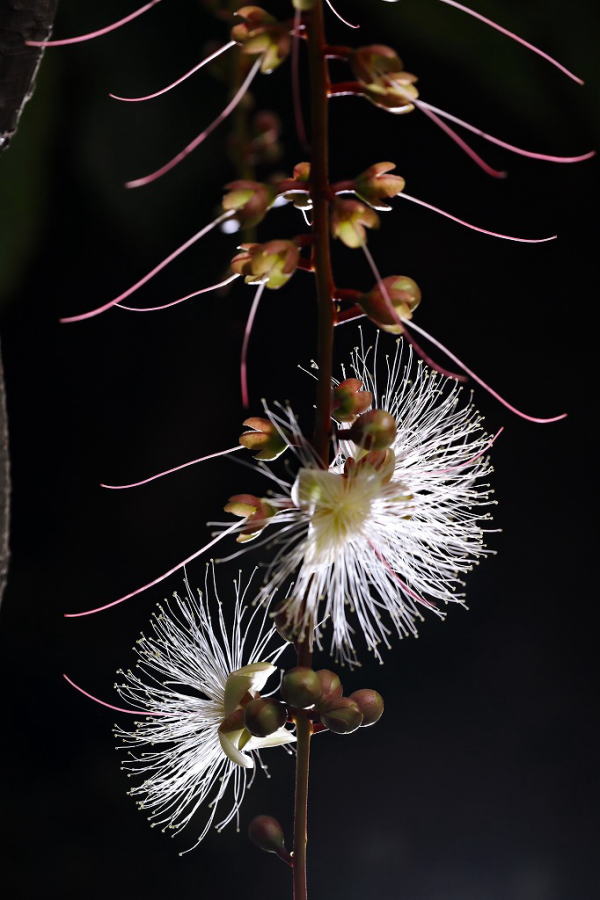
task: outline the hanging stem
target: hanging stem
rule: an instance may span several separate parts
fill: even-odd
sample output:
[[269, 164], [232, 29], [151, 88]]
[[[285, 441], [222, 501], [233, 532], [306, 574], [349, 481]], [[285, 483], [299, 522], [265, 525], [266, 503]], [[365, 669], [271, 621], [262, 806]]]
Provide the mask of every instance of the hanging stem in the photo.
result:
[[[319, 370], [316, 403], [316, 417], [313, 444], [324, 468], [328, 468], [331, 424], [331, 392], [333, 357], [334, 289], [330, 251], [330, 211], [328, 94], [329, 80], [326, 55], [327, 47], [325, 36], [323, 0], [316, 0], [314, 7], [306, 16], [310, 81], [311, 127], [311, 193], [313, 204], [313, 262], [317, 291], [318, 313], [318, 338], [317, 355]], [[293, 868], [294, 882], [294, 900], [307, 900], [307, 810], [312, 723], [306, 713], [299, 711], [296, 717], [297, 746]], [[298, 665], [310, 667], [312, 663], [312, 642], [310, 634], [297, 647]]]

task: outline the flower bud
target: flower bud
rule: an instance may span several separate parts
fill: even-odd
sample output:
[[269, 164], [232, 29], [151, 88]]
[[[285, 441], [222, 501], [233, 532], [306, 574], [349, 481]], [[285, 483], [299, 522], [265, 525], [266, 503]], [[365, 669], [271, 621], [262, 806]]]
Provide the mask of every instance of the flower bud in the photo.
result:
[[296, 667], [287, 671], [283, 677], [281, 689], [281, 693], [284, 699], [289, 705], [301, 709], [310, 707], [319, 701], [321, 694], [321, 682], [316, 672], [306, 667]]
[[315, 5], [316, 0], [292, 0], [294, 8], [301, 11], [308, 11], [313, 9]]
[[401, 60], [392, 48], [382, 45], [372, 45], [355, 49], [350, 61], [355, 75], [363, 86], [365, 96], [374, 104], [397, 114], [413, 111], [414, 107], [411, 101], [419, 96], [414, 84], [417, 80], [416, 76], [405, 71]]
[[270, 519], [278, 512], [268, 501], [249, 494], [241, 494], [231, 496], [223, 511], [247, 519], [236, 539], [240, 543], [248, 542], [258, 537], [267, 525]]
[[242, 18], [243, 22], [234, 26], [231, 31], [232, 39], [241, 45], [242, 52], [250, 56], [262, 56], [261, 69], [263, 73], [268, 74], [280, 65], [289, 55], [291, 47], [291, 38], [288, 25], [279, 22], [259, 6], [245, 6], [238, 10], [236, 15]]
[[384, 701], [382, 696], [376, 691], [368, 689], [362, 689], [354, 692], [350, 695], [350, 699], [356, 703], [363, 716], [362, 727], [367, 727], [377, 722], [383, 714], [384, 710]]
[[239, 443], [248, 449], [256, 451], [254, 459], [271, 461], [276, 459], [287, 450], [287, 444], [275, 426], [270, 420], [260, 417], [250, 417], [244, 421], [243, 425], [254, 430], [242, 433], [239, 439]]
[[273, 188], [265, 184], [248, 180], [237, 180], [226, 185], [227, 193], [223, 196], [222, 205], [225, 211], [235, 210], [235, 217], [243, 227], [253, 227], [260, 223], [266, 214], [275, 197], [275, 192]]
[[336, 673], [326, 669], [316, 671], [321, 687], [321, 697], [318, 703], [318, 709], [324, 709], [331, 704], [336, 702], [343, 694], [343, 687], [340, 678]]
[[255, 737], [266, 737], [272, 734], [284, 725], [287, 720], [287, 710], [283, 704], [274, 699], [257, 697], [249, 702], [244, 709], [245, 716], [244, 721], [246, 729]]
[[357, 200], [343, 199], [336, 197], [332, 204], [331, 219], [331, 231], [333, 236], [341, 240], [349, 248], [358, 248], [366, 243], [366, 228], [379, 228], [379, 218], [375, 211]]
[[411, 320], [413, 312], [421, 302], [421, 291], [414, 280], [406, 276], [390, 276], [382, 280], [383, 288], [378, 284], [366, 295], [359, 300], [359, 304], [368, 317], [384, 331], [394, 334], [401, 334], [403, 330], [402, 326], [392, 314], [390, 308], [391, 304], [398, 318]]
[[239, 254], [235, 256], [231, 263], [232, 272], [243, 275], [246, 283], [255, 285], [264, 283], [269, 289], [278, 289], [285, 285], [295, 272], [297, 268], [300, 256], [299, 248], [292, 241], [284, 240], [275, 240], [262, 244], [254, 243], [241, 245]]
[[363, 390], [363, 384], [359, 379], [351, 378], [343, 381], [333, 389], [332, 416], [340, 422], [352, 422], [359, 415], [365, 412], [371, 405], [373, 401], [373, 396], [371, 392]]
[[350, 440], [367, 451], [383, 451], [388, 449], [395, 439], [397, 432], [397, 422], [393, 416], [383, 410], [372, 410], [359, 417], [348, 431], [343, 432], [344, 438]]
[[265, 815], [261, 815], [254, 818], [250, 823], [248, 829], [248, 835], [250, 840], [260, 849], [270, 853], [275, 853], [279, 855], [285, 853], [285, 839], [283, 830], [281, 825], [275, 818]]
[[311, 169], [310, 163], [306, 162], [301, 162], [294, 167], [292, 179], [287, 180], [288, 187], [285, 191], [284, 196], [287, 201], [292, 203], [298, 209], [311, 209], [313, 205], [309, 184]]
[[322, 724], [331, 731], [337, 734], [348, 734], [357, 730], [363, 722], [363, 716], [356, 702], [349, 698], [341, 697], [327, 708], [320, 716]]
[[358, 176], [354, 183], [356, 192], [359, 197], [374, 208], [385, 212], [392, 208], [385, 200], [396, 196], [402, 192], [405, 186], [405, 180], [400, 176], [387, 174], [396, 168], [395, 164], [390, 162], [382, 162], [373, 165]]

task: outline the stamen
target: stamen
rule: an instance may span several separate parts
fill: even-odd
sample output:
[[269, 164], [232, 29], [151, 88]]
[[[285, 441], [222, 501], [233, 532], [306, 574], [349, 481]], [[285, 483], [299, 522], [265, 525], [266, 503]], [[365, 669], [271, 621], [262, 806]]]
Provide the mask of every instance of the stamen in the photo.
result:
[[383, 564], [386, 569], [413, 600], [432, 610], [439, 611], [435, 604], [425, 599], [415, 592], [404, 582], [393, 568], [389, 562], [372, 541], [369, 540], [368, 543], [376, 556]]
[[164, 716], [168, 714], [165, 713], [148, 711], [135, 710], [119, 707], [106, 702], [89, 693], [79, 686], [64, 673], [63, 677], [68, 684], [87, 698], [102, 706], [117, 712], [135, 715]]
[[245, 80], [224, 109], [211, 124], [174, 157], [160, 168], [149, 175], [127, 182], [125, 186], [129, 188], [144, 186], [158, 179], [175, 167], [199, 146], [203, 143], [206, 138], [229, 116], [241, 101], [260, 68], [261, 58], [259, 57], [250, 70]]
[[491, 176], [497, 178], [505, 178], [508, 173], [493, 168], [474, 150], [451, 128], [428, 107], [418, 100], [412, 98], [411, 102], [428, 117], [442, 130], [484, 171]]
[[98, 315], [115, 306], [128, 297], [149, 281], [170, 263], [195, 243], [226, 219], [234, 215], [235, 211], [229, 210], [199, 231], [157, 265], [145, 276], [117, 297], [105, 304], [91, 311], [74, 316], [61, 318], [60, 323], [69, 323], [81, 321]]
[[359, 29], [361, 26], [358, 24], [353, 24], [344, 18], [342, 16], [335, 8], [330, 0], [325, 0], [326, 4], [335, 16], [344, 24], [348, 27], [352, 29]]
[[162, 582], [168, 577], [181, 569], [208, 550], [229, 534], [239, 527], [239, 523], [235, 522], [231, 527], [222, 532], [200, 549], [152, 581], [114, 601], [99, 607], [89, 610], [76, 613], [64, 614], [65, 617], [70, 618], [82, 617], [100, 612], [118, 605], [131, 598]]
[[432, 471], [424, 474], [432, 475], [445, 474], [457, 471], [467, 466], [471, 465], [488, 452], [505, 429], [502, 426], [498, 431], [488, 442], [482, 450], [466, 461], [457, 465], [442, 469]]
[[470, 223], [426, 202], [402, 192], [397, 197], [406, 199], [421, 206], [437, 213], [465, 227], [480, 233], [490, 236], [511, 241], [530, 244], [537, 244], [555, 240], [559, 236], [555, 235], [540, 239], [528, 239], [516, 237], [490, 231]]
[[241, 355], [240, 368], [240, 373], [242, 404], [246, 409], [249, 405], [249, 397], [247, 377], [247, 358], [249, 342], [256, 315], [261, 298], [265, 288], [265, 282], [258, 287], [255, 294], [246, 325], [244, 333]]
[[546, 424], [556, 422], [561, 420], [567, 417], [567, 413], [548, 418], [533, 417], [519, 410], [508, 402], [489, 385], [478, 376], [464, 363], [444, 345], [419, 326], [410, 321], [402, 320], [403, 325], [416, 331], [432, 343], [454, 362], [478, 384], [482, 387], [499, 402], [516, 415], [531, 423]]
[[404, 329], [405, 320], [400, 318], [393, 305], [385, 284], [373, 257], [365, 242], [363, 243], [362, 248], [381, 292], [388, 306], [389, 311], [393, 318], [403, 329], [403, 333], [408, 342], [423, 361], [435, 371], [445, 376], [464, 383], [467, 379], [462, 375], [455, 373], [444, 368], [434, 361], [421, 347], [412, 336]]
[[87, 41], [104, 35], [114, 31], [140, 16], [161, 1], [159, 0], [149, 0], [151, 1], [130, 14], [115, 22], [98, 30], [87, 33], [74, 37], [66, 39], [42, 41], [33, 41], [29, 40], [25, 42], [27, 46], [38, 47], [44, 48], [49, 47], [63, 46]]
[[596, 151], [590, 151], [586, 153], [574, 156], [560, 156], [528, 151], [497, 138], [461, 119], [456, 116], [423, 101], [419, 101], [421, 106], [465, 128], [488, 142], [495, 144], [516, 154], [529, 158], [556, 163], [575, 163], [584, 161], [592, 158], [596, 155]]
[[170, 308], [202, 294], [212, 292], [226, 286], [231, 283], [240, 276], [236, 273], [222, 281], [194, 292], [176, 300], [159, 306], [142, 308], [136, 307], [131, 307], [120, 303], [114, 304], [119, 308], [127, 311], [138, 312], [147, 312], [158, 311]]
[[231, 41], [198, 63], [183, 75], [165, 87], [155, 92], [148, 95], [137, 97], [124, 97], [110, 93], [109, 96], [113, 99], [125, 102], [142, 102], [156, 98], [167, 93], [182, 83], [205, 66], [236, 45], [236, 41]]
[[134, 483], [121, 485], [112, 485], [101, 483], [100, 487], [111, 490], [121, 490], [133, 488], [141, 486], [199, 463], [230, 454], [244, 448], [240, 445], [234, 447], [195, 459], [158, 473], [151, 476], [145, 479]]
[[454, 7], [483, 22], [489, 26], [527, 48], [532, 52], [544, 59], [578, 84], [583, 85], [584, 81], [547, 53], [534, 45], [490, 19], [454, 0], [441, 0], [441, 2]]

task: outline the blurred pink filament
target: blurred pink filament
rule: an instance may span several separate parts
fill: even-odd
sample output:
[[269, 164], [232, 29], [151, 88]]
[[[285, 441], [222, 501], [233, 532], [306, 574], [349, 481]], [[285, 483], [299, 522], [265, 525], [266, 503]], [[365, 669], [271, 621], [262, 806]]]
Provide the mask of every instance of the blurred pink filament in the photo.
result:
[[143, 14], [162, 0], [151, 0], [149, 2], [123, 18], [108, 25], [100, 29], [74, 37], [65, 39], [42, 41], [26, 41], [27, 46], [40, 47], [50, 47], [63, 46], [88, 41], [115, 31]]
[[121, 490], [133, 488], [141, 486], [199, 463], [230, 454], [244, 448], [240, 445], [237, 446], [192, 460], [156, 474], [134, 483], [119, 485], [112, 485], [101, 483], [100, 487], [111, 490]]

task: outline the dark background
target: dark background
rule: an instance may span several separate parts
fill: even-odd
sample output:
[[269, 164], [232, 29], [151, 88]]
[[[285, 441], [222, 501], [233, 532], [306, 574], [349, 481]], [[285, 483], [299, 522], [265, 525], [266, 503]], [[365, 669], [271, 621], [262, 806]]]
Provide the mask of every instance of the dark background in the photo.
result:
[[[101, 492], [98, 481], [125, 481], [235, 443], [242, 415], [237, 382], [239, 347], [250, 294], [239, 287], [229, 296], [202, 298], [161, 314], [141, 316], [115, 311], [85, 323], [59, 327], [57, 317], [93, 308], [127, 286], [214, 215], [222, 184], [234, 175], [225, 150], [226, 125], [182, 166], [151, 188], [124, 192], [121, 182], [155, 168], [195, 134], [224, 103], [225, 87], [208, 71], [154, 104], [119, 105], [106, 92], [145, 93], [186, 69], [227, 32], [193, 1], [169, 0], [123, 31], [89, 45], [49, 51], [14, 146], [0, 160], [0, 289], [14, 475], [12, 568], [1, 616], [3, 847], [2, 882], [9, 898], [276, 898], [289, 896], [289, 873], [230, 829], [181, 859], [194, 831], [173, 841], [150, 829], [129, 798], [110, 732], [115, 715], [86, 701], [61, 682], [61, 671], [110, 700], [115, 668], [132, 662], [131, 646], [156, 600], [180, 586], [180, 577], [105, 614], [67, 622], [61, 613], [99, 605], [144, 582], [200, 546], [228, 494], [256, 487], [248, 471], [219, 460], [130, 493]], [[421, 285], [425, 298], [416, 318], [522, 408], [542, 416], [569, 410], [569, 421], [552, 426], [531, 426], [511, 416], [479, 390], [475, 395], [492, 431], [507, 426], [494, 452], [499, 534], [490, 539], [498, 555], [483, 563], [468, 581], [469, 612], [452, 608], [446, 624], [430, 618], [418, 639], [396, 644], [383, 667], [370, 663], [345, 679], [349, 690], [372, 685], [386, 696], [387, 712], [379, 726], [343, 739], [328, 734], [315, 740], [311, 803], [311, 898], [363, 898], [373, 892], [382, 900], [586, 900], [597, 896], [597, 709], [593, 706], [596, 639], [595, 443], [591, 438], [596, 401], [594, 309], [597, 303], [596, 165], [560, 166], [527, 161], [473, 140], [489, 161], [511, 173], [504, 183], [488, 179], [423, 116], [391, 117], [360, 100], [344, 99], [333, 105], [333, 176], [346, 179], [377, 160], [395, 160], [412, 193], [493, 229], [531, 237], [559, 231], [560, 241], [535, 247], [501, 242], [465, 231], [407, 203], [388, 215], [370, 245], [384, 273], [411, 274]], [[419, 78], [422, 97], [530, 150], [570, 154], [596, 147], [598, 10], [592, 0], [481, 0], [476, 6], [560, 57], [589, 82], [580, 89], [542, 61], [459, 12], [430, 0], [395, 3], [339, 1], [340, 9], [364, 24], [359, 36], [330, 21], [332, 42], [392, 42]], [[284, 292], [266, 294], [251, 346], [251, 392], [255, 397], [289, 398], [308, 416], [311, 402], [306, 377], [295, 368], [314, 354], [314, 297], [309, 278], [299, 274]], [[139, 295], [140, 305], [164, 302], [219, 279], [237, 238], [216, 235], [190, 251]], [[290, 833], [293, 767], [284, 753], [270, 753], [271, 781], [259, 777], [243, 806], [242, 827], [259, 811], [278, 815]], [[283, 111], [286, 170], [305, 156], [294, 141], [287, 66], [256, 83], [256, 103]], [[62, 2], [55, 35], [79, 33], [127, 12], [131, 4]], [[337, 282], [349, 288], [371, 286], [362, 255], [336, 247]], [[292, 210], [276, 210], [261, 233], [267, 238], [302, 230]], [[340, 362], [357, 340], [351, 325], [338, 336]], [[200, 584], [204, 564], [199, 561], [188, 574]], [[232, 572], [220, 576], [225, 597]]]

